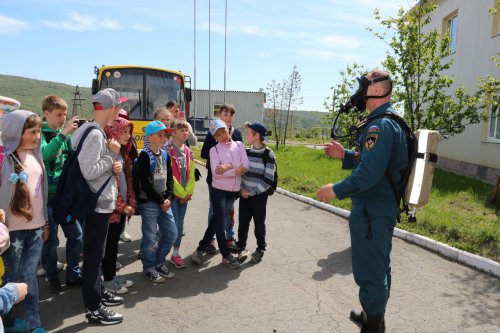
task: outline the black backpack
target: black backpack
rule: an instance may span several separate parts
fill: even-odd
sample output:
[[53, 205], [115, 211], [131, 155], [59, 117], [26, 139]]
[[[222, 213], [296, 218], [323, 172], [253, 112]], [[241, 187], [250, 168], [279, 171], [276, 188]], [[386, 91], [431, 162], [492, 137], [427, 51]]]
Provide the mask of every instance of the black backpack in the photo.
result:
[[[356, 126], [360, 131], [372, 121], [379, 118], [389, 118], [397, 122], [403, 131], [404, 131], [407, 142], [408, 156], [408, 165], [406, 169], [400, 171], [402, 176], [402, 184], [399, 192], [397, 191], [395, 182], [388, 168], [387, 170], [386, 168], [385, 175], [393, 191], [397, 205], [400, 207], [400, 213], [404, 212], [407, 216], [409, 213], [409, 204], [405, 200], [405, 194], [413, 167], [417, 158], [422, 158], [418, 152], [418, 142], [416, 136], [404, 120], [403, 118], [391, 112], [385, 112], [369, 118], [363, 121]], [[433, 154], [432, 159], [437, 159], [437, 155]], [[398, 223], [400, 220], [400, 214], [398, 216]]]
[[51, 200], [49, 204], [52, 208], [54, 221], [58, 224], [66, 224], [73, 223], [77, 220], [82, 221], [95, 210], [97, 203], [99, 197], [109, 182], [112, 176], [111, 175], [97, 192], [93, 192], [82, 173], [78, 161], [78, 156], [81, 150], [84, 141], [92, 130], [99, 129], [95, 126], [89, 126], [83, 134], [78, 144], [77, 150], [71, 153], [64, 163], [62, 172], [58, 182], [56, 194]]
[[[278, 179], [277, 166], [277, 162], [275, 157], [274, 162], [275, 168], [273, 181], [272, 182], [267, 190], [267, 194], [270, 196], [273, 195], [277, 187]], [[271, 150], [270, 148], [266, 147], [264, 152], [263, 159], [264, 164], [265, 166], [268, 162], [270, 158], [270, 154]], [[249, 149], [250, 148], [246, 148], [247, 154], [248, 156]]]

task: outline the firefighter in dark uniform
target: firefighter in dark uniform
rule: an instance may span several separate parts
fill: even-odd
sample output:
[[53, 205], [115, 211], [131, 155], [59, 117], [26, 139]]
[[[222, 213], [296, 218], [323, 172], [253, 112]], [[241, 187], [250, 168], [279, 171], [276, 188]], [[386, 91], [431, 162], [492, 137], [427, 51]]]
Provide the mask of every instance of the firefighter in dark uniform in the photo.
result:
[[[355, 150], [345, 150], [340, 143], [332, 140], [325, 148], [325, 153], [330, 157], [342, 158], [342, 169], [352, 169], [351, 175], [338, 183], [325, 185], [316, 192], [319, 200], [328, 201], [336, 197], [341, 200], [348, 197], [352, 198], [352, 209], [349, 219], [349, 227], [351, 240], [353, 277], [359, 288], [359, 299], [363, 309], [360, 313], [352, 310], [349, 318], [361, 326], [361, 332], [385, 332], [384, 316], [390, 292], [391, 280], [390, 254], [392, 246], [392, 235], [399, 213], [399, 208], [388, 175], [392, 176], [392, 183], [399, 189], [401, 188], [402, 174], [408, 165], [407, 145], [404, 132], [394, 120], [382, 117], [367, 122], [358, 135]], [[361, 112], [367, 108], [370, 112], [366, 119], [384, 112], [393, 112], [391, 101], [392, 82], [387, 71], [375, 70], [356, 80], [359, 86], [349, 101]]]

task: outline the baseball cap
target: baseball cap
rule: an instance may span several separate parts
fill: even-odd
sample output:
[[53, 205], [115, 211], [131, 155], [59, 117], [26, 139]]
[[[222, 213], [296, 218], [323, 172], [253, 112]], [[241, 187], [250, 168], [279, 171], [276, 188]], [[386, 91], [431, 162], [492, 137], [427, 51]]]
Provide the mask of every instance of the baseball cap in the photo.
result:
[[227, 126], [223, 121], [219, 119], [214, 119], [210, 124], [209, 131], [212, 136], [214, 136], [218, 129], [223, 128], [227, 128]]
[[20, 102], [12, 98], [7, 97], [3, 96], [0, 96], [0, 115], [12, 112], [20, 108]]
[[267, 129], [265, 125], [260, 122], [254, 122], [248, 125], [248, 127], [252, 129], [254, 131], [258, 133], [259, 133], [263, 140], [267, 140], [266, 136], [267, 134]]
[[145, 127], [145, 133], [146, 137], [164, 130], [167, 130], [166, 126], [160, 121], [156, 120], [151, 122]]
[[92, 99], [92, 103], [100, 103], [105, 110], [110, 109], [115, 105], [119, 105], [121, 102], [118, 94], [114, 89], [110, 88], [106, 88], [98, 92], [94, 95]]
[[[129, 115], [127, 111], [123, 109], [120, 109], [118, 115], [119, 117], [124, 119], [129, 120]], [[121, 98], [120, 99], [121, 101]]]

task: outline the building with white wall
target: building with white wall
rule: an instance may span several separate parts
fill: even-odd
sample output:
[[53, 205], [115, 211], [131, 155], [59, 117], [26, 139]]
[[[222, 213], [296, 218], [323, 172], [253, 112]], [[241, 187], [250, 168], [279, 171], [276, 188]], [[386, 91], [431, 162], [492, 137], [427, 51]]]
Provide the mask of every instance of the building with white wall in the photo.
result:
[[[455, 81], [453, 89], [458, 88], [462, 83], [471, 93], [477, 90], [478, 77], [493, 76], [500, 80], [500, 70], [492, 60], [492, 57], [500, 54], [500, 5], [493, 0], [435, 0], [439, 8], [431, 14], [432, 22], [428, 25], [431, 29], [436, 28], [444, 33], [450, 34], [451, 42], [449, 59], [453, 60], [453, 64], [449, 71], [443, 74], [454, 76]], [[490, 182], [495, 182], [500, 174], [500, 110], [489, 105], [488, 110], [488, 120], [475, 125], [467, 125], [465, 131], [461, 134], [452, 136], [440, 142], [438, 165], [443, 168]], [[498, 11], [495, 15], [489, 15], [488, 9], [496, 7]], [[495, 98], [500, 98], [500, 91], [498, 91]]]

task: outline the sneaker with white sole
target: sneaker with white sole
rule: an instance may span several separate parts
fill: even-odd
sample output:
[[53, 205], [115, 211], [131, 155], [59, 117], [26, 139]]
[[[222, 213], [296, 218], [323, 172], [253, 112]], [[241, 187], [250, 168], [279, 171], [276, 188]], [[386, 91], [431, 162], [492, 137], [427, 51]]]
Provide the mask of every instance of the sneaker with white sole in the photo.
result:
[[116, 295], [110, 292], [105, 288], [104, 288], [101, 293], [101, 303], [105, 306], [116, 306], [120, 305], [124, 302], [124, 298], [120, 296], [116, 296]]
[[240, 267], [240, 264], [236, 258], [231, 255], [226, 256], [228, 257], [222, 259], [222, 264], [230, 268], [237, 269]]
[[145, 273], [146, 277], [151, 281], [155, 283], [161, 283], [165, 282], [165, 278], [164, 278], [155, 270], [150, 270]]
[[240, 263], [244, 262], [247, 258], [249, 254], [249, 251], [246, 249], [241, 249], [238, 251], [238, 255], [237, 259]]
[[123, 315], [117, 313], [107, 308], [103, 304], [99, 308], [93, 311], [86, 309], [86, 313], [85, 315], [87, 323], [96, 324], [109, 325], [121, 323], [123, 320]]
[[167, 278], [171, 278], [175, 277], [175, 274], [169, 270], [166, 264], [162, 264], [161, 266], [157, 266], [156, 269], [156, 270], [162, 277]]
[[105, 289], [110, 292], [116, 294], [120, 295], [128, 293], [128, 289], [120, 284], [116, 279], [114, 279], [110, 281], [104, 281], [103, 284]]
[[116, 261], [115, 268], [117, 270], [121, 270], [119, 269], [123, 268], [123, 266], [120, 262]]
[[170, 261], [176, 268], [181, 269], [186, 267], [186, 265], [184, 261], [180, 255], [172, 255]]
[[120, 236], [120, 240], [123, 242], [131, 242], [132, 239], [130, 235], [125, 231], [123, 231]]
[[121, 285], [126, 288], [129, 288], [133, 286], [134, 284], [134, 282], [125, 278], [124, 276], [116, 276], [112, 279], [115, 280]]

